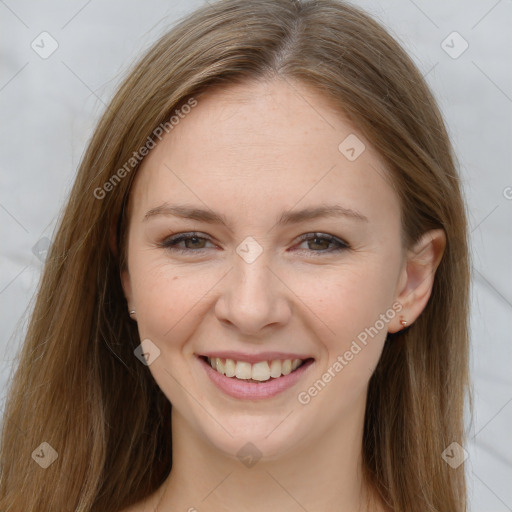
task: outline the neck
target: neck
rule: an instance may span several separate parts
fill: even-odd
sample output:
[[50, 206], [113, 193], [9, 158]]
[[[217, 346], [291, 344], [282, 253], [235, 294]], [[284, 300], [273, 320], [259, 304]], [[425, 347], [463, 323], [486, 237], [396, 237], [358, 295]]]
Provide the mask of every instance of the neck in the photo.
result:
[[[352, 418], [331, 432], [324, 431], [320, 439], [305, 439], [296, 449], [272, 460], [258, 459], [257, 455], [243, 460], [225, 454], [192, 429], [175, 408], [172, 413], [173, 465], [171, 473], [159, 490], [155, 511], [164, 512], [175, 510], [210, 512], [218, 512], [232, 510], [250, 510], [254, 512], [265, 512], [269, 510], [291, 511], [306, 510], [310, 512], [366, 512], [371, 495], [363, 480], [362, 461], [361, 453], [364, 410], [357, 412], [358, 422]], [[371, 510], [375, 512], [381, 509], [374, 505]], [[250, 455], [252, 449], [246, 448]]]

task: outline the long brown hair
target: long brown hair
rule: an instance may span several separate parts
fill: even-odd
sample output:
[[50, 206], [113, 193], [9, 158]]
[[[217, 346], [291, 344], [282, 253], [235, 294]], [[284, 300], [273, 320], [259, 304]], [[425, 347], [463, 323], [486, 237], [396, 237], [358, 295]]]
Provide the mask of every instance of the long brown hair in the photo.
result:
[[[378, 23], [352, 5], [332, 0], [225, 0], [199, 8], [162, 37], [133, 68], [106, 110], [88, 146], [49, 253], [17, 369], [9, 391], [2, 431], [0, 466], [0, 511], [116, 511], [149, 495], [160, 486], [170, 472], [172, 451], [170, 427], [171, 406], [148, 371], [132, 353], [140, 342], [135, 323], [130, 321], [120, 282], [126, 226], [125, 206], [139, 161], [126, 164], [140, 148], [157, 138], [154, 131], [192, 98], [200, 102], [201, 93], [224, 84], [270, 78], [280, 78], [314, 87], [349, 117], [385, 160], [401, 203], [404, 246], [409, 247], [430, 228], [443, 228], [448, 242], [436, 274], [431, 299], [415, 323], [403, 331], [389, 335], [380, 361], [369, 385], [363, 449], [365, 476], [392, 511], [466, 511], [464, 465], [454, 470], [441, 458], [442, 451], [453, 441], [464, 444], [463, 406], [468, 384], [468, 301], [469, 273], [466, 215], [450, 142], [438, 107], [422, 76], [406, 53]], [[46, 470], [36, 463], [32, 454], [45, 441], [59, 456]]]

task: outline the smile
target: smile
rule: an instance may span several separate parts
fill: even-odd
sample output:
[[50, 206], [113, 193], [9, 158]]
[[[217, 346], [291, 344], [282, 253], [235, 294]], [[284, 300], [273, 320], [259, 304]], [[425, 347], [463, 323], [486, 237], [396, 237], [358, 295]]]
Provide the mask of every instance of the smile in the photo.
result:
[[256, 382], [263, 382], [289, 374], [305, 362], [300, 359], [292, 359], [266, 361], [262, 361], [252, 364], [245, 361], [237, 361], [230, 359], [215, 358], [206, 358], [213, 369], [219, 373], [228, 377], [234, 377], [241, 380], [246, 380]]
[[226, 394], [234, 398], [255, 400], [259, 399], [270, 398], [294, 386], [308, 370], [314, 362], [314, 358], [298, 359], [275, 359], [251, 362], [225, 358], [198, 356], [200, 363], [215, 386]]

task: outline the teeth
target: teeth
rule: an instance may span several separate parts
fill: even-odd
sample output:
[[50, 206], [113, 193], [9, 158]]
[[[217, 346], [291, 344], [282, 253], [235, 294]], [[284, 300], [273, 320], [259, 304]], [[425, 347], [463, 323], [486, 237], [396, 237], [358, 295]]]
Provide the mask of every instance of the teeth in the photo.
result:
[[209, 363], [214, 370], [229, 377], [235, 377], [242, 380], [248, 380], [250, 379], [262, 382], [267, 381], [271, 378], [277, 378], [283, 375], [287, 375], [299, 367], [304, 362], [300, 359], [273, 360], [269, 362], [263, 361], [253, 364], [243, 361], [235, 361], [227, 358], [224, 362], [221, 358], [208, 358]]
[[277, 360], [272, 360], [270, 366], [270, 376], [274, 378], [277, 378], [281, 376], [281, 367], [282, 369], [281, 361]]
[[302, 362], [302, 360], [300, 359], [294, 359], [291, 365], [291, 369], [292, 371], [298, 368]]
[[234, 377], [236, 374], [236, 364], [233, 360], [229, 359], [226, 359], [225, 366], [225, 375], [228, 377]]
[[270, 368], [267, 361], [263, 361], [252, 365], [252, 379], [259, 381], [266, 381], [270, 379]]
[[251, 364], [247, 362], [240, 362], [240, 361], [236, 363], [236, 367], [235, 376], [239, 379], [247, 380], [252, 378]]
[[219, 358], [215, 358], [215, 369], [220, 373], [225, 374], [225, 368], [223, 363], [221, 359]]

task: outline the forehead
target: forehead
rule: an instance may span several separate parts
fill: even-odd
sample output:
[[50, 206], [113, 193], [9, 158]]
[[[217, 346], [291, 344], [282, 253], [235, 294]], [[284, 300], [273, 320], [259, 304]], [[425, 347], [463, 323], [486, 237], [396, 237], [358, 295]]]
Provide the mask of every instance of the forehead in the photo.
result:
[[[276, 81], [232, 85], [197, 97], [197, 104], [145, 158], [137, 175], [132, 192], [140, 209], [154, 207], [161, 203], [181, 199], [221, 210], [227, 215], [268, 211], [274, 215], [279, 210], [293, 208], [299, 201], [301, 207], [336, 201], [349, 208], [357, 209], [376, 221], [390, 221], [382, 216], [399, 216], [399, 203], [382, 160], [362, 134], [320, 93], [296, 82]], [[230, 205], [238, 209], [230, 213]]]

